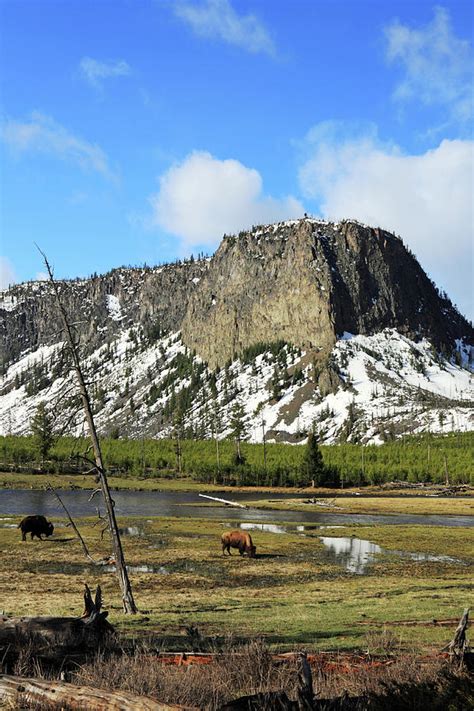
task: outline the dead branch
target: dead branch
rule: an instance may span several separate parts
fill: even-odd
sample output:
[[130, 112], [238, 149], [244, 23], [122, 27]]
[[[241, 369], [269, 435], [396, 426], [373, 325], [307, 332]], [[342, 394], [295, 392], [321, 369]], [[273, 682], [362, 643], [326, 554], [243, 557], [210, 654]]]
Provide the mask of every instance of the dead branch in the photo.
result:
[[67, 508], [59, 495], [49, 482], [47, 483], [46, 489], [52, 492], [64, 510], [68, 519], [80, 542], [84, 552], [85, 556], [92, 562], [96, 565], [96, 562], [90, 554], [86, 544], [83, 538], [73, 520]]
[[[13, 662], [27, 645], [34, 657], [55, 662], [62, 661], [65, 656], [79, 658], [95, 653], [113, 631], [113, 627], [107, 622], [108, 611], [101, 611], [102, 601], [100, 589], [98, 588], [94, 604], [86, 604], [87, 614], [82, 617], [38, 617], [0, 618], [0, 654], [5, 653], [7, 659]], [[88, 596], [92, 600], [89, 590], [86, 585], [85, 601]]]

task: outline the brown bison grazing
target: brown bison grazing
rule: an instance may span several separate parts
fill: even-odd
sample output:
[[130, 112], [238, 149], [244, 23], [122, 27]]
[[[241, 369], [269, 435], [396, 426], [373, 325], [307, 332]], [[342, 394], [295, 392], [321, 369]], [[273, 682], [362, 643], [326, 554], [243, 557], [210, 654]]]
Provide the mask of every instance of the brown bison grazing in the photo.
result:
[[230, 548], [237, 548], [241, 556], [245, 553], [251, 558], [255, 558], [256, 548], [253, 544], [250, 534], [239, 530], [233, 530], [235, 531], [224, 532], [221, 537], [222, 549], [222, 553], [224, 556], [226, 549], [229, 555], [231, 555]]
[[31, 532], [31, 540], [35, 536], [41, 540], [43, 540], [42, 535], [51, 536], [54, 530], [54, 525], [41, 515], [32, 515], [24, 518], [20, 523], [18, 527], [22, 532], [22, 540], [26, 542], [26, 534]]

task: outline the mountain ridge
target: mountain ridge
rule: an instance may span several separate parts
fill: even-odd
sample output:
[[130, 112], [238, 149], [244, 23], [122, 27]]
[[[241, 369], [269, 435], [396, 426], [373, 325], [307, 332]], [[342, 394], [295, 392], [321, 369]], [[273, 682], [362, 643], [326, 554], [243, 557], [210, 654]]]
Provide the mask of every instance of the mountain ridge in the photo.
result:
[[[334, 223], [307, 218], [262, 226], [224, 239], [213, 257], [153, 267], [115, 269], [103, 276], [57, 283], [80, 340], [85, 368], [94, 384], [92, 396], [101, 433], [119, 430], [123, 436], [168, 436], [178, 425], [206, 438], [216, 431], [215, 418], [220, 417], [219, 436], [228, 436], [232, 410], [241, 404], [249, 437], [258, 440], [262, 419], [267, 421], [270, 439], [301, 442], [314, 419], [324, 442], [357, 437], [363, 441], [379, 441], [418, 429], [407, 407], [399, 401], [401, 392], [425, 430], [441, 431], [474, 427], [472, 369], [474, 333], [471, 325], [436, 288], [398, 236], [352, 221]], [[0, 294], [0, 344], [3, 367], [3, 385], [0, 400], [0, 432], [27, 432], [35, 408], [42, 399], [65, 423], [75, 408], [69, 395], [72, 377], [61, 351], [57, 309], [49, 282], [13, 286]], [[398, 361], [388, 358], [387, 349], [397, 353]], [[81, 432], [80, 414], [72, 431]]]

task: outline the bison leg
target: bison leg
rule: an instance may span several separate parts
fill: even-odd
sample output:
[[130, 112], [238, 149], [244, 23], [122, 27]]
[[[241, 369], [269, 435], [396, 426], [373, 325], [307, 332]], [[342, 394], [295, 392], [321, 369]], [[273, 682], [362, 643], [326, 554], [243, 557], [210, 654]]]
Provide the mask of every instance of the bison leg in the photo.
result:
[[26, 541], [26, 532], [22, 530], [22, 541]]

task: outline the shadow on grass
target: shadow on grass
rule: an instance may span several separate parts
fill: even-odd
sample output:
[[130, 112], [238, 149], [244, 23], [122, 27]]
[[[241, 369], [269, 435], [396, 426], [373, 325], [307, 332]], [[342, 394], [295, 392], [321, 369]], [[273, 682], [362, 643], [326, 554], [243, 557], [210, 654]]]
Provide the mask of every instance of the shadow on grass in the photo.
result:
[[255, 555], [255, 559], [265, 559], [284, 558], [288, 558], [289, 556], [282, 554], [274, 553], [276, 554], [262, 553], [258, 553]]
[[311, 648], [317, 645], [318, 641], [332, 639], [336, 640], [341, 637], [351, 637], [351, 639], [364, 638], [366, 634], [366, 630], [355, 630], [352, 628], [346, 628], [341, 630], [319, 631], [312, 631], [302, 632], [298, 634], [280, 635], [264, 635], [265, 641], [269, 646], [279, 646], [284, 645], [288, 647], [295, 645], [305, 645]]

